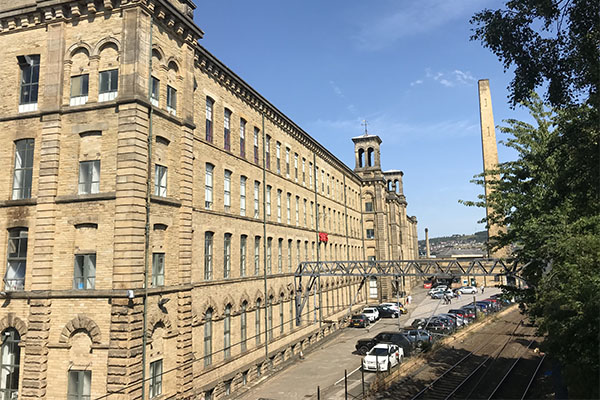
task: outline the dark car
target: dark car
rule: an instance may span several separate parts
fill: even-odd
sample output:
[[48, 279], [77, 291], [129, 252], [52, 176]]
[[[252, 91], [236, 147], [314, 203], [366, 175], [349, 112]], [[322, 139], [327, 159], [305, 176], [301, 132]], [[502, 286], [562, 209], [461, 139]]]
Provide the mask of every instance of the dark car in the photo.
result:
[[357, 314], [352, 316], [349, 327], [366, 327], [371, 324], [367, 316], [363, 314]]
[[413, 328], [420, 329], [424, 329], [430, 332], [434, 333], [443, 334], [447, 334], [451, 332], [453, 328], [449, 324], [442, 321], [434, 317], [430, 319], [418, 318], [413, 321], [411, 325]]
[[436, 318], [434, 319], [441, 321], [445, 324], [450, 327], [452, 331], [456, 330], [458, 327], [456, 320], [456, 319], [446, 315], [438, 315], [433, 317]]
[[397, 318], [400, 316], [399, 315], [398, 311], [392, 309], [387, 307], [382, 306], [378, 306], [377, 308], [379, 312], [379, 317], [382, 318]]
[[467, 315], [466, 311], [462, 309], [450, 309], [448, 312], [448, 314], [454, 314], [464, 319], [470, 318]]
[[410, 356], [415, 348], [415, 344], [409, 339], [405, 333], [399, 332], [381, 332], [374, 337], [369, 339], [362, 339], [358, 340], [355, 346], [358, 353], [363, 355], [367, 353], [371, 348], [380, 343], [392, 343], [397, 345], [403, 349], [405, 356]]
[[405, 331], [405, 333], [409, 339], [415, 343], [417, 347], [422, 347], [426, 343], [432, 343], [432, 336], [427, 330], [421, 329], [410, 329]]

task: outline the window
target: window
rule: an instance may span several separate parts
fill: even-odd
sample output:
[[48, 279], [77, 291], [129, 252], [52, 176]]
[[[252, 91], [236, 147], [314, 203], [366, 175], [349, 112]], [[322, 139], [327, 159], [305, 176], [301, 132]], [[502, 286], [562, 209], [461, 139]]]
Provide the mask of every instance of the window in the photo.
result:
[[260, 313], [261, 304], [261, 300], [257, 298], [256, 302], [255, 319], [255, 330], [256, 336], [255, 334], [256, 341], [256, 345], [259, 345], [261, 342], [261, 324], [260, 317], [261, 311]]
[[72, 106], [84, 104], [88, 101], [88, 97], [89, 75], [87, 74], [80, 75], [71, 77], [71, 82], [70, 105]]
[[247, 347], [247, 342], [246, 344], [247, 336], [247, 303], [248, 302], [244, 301], [241, 307], [240, 317], [241, 341], [240, 339], [241, 352], [242, 352], [246, 351]]
[[224, 149], [228, 151], [232, 150], [231, 149], [230, 138], [230, 127], [231, 111], [227, 109], [225, 109], [224, 114]]
[[257, 164], [258, 164], [259, 160], [258, 141], [259, 132], [260, 132], [258, 128], [255, 127], [254, 130], [254, 163]]
[[205, 391], [204, 396], [204, 400], [214, 400], [214, 389], [210, 389], [210, 390]]
[[213, 232], [209, 232], [205, 232], [205, 237], [204, 272], [204, 280], [212, 280], [212, 262], [213, 240]]
[[155, 78], [156, 77], [151, 77], [151, 99], [150, 97], [151, 104], [157, 107], [159, 106], [159, 93], [160, 83], [159, 79]]
[[277, 259], [278, 267], [278, 273], [281, 273], [282, 271], [282, 249], [283, 239], [279, 238], [281, 239], [278, 239], [278, 261]]
[[290, 319], [289, 318], [290, 331], [293, 330], [294, 322], [294, 304], [293, 299], [290, 299], [289, 303], [289, 307]]
[[302, 178], [303, 184], [305, 187], [306, 183], [306, 175], [305, 171], [306, 161], [304, 157], [302, 160]]
[[208, 366], [212, 364], [212, 323], [213, 311], [210, 307], [206, 312], [205, 316], [204, 333], [204, 366]]
[[90, 400], [91, 392], [91, 371], [87, 370], [86, 371], [80, 370], [69, 370], [68, 375], [68, 391], [67, 396], [68, 400]]
[[165, 253], [153, 253], [152, 270], [152, 286], [155, 287], [160, 286], [164, 286], [165, 260]]
[[39, 79], [40, 57], [39, 55], [29, 55], [27, 56], [19, 56], [17, 57], [21, 71], [20, 93], [19, 106], [19, 112], [37, 111]]
[[305, 259], [308, 260], [309, 260], [308, 243], [308, 241], [305, 241]]
[[278, 142], [276, 144], [276, 170], [277, 174], [281, 174], [281, 144], [282, 143]]
[[231, 274], [231, 238], [232, 234], [226, 233], [224, 237], [224, 278], [229, 278]]
[[270, 141], [271, 139], [269, 135], [266, 136], [265, 151], [265, 167], [266, 169], [270, 169]]
[[232, 393], [231, 392], [232, 379], [231, 379], [224, 382], [224, 391], [226, 396], [228, 396]]
[[295, 178], [296, 183], [298, 180], [298, 155], [296, 152], [294, 156], [294, 160]]
[[279, 307], [280, 325], [280, 334], [283, 334], [284, 332], [284, 299], [283, 295], [280, 295]]
[[271, 186], [269, 185], [267, 185], [266, 192], [266, 215], [269, 216], [271, 215]]
[[150, 374], [149, 393], [149, 398], [153, 398], [161, 394], [162, 394], [162, 379], [163, 363], [162, 359], [150, 363], [149, 376]]
[[296, 226], [300, 225], [299, 224], [299, 196], [296, 196], [295, 210], [295, 214]]
[[75, 256], [74, 278], [73, 289], [95, 289], [96, 256], [96, 254], [82, 254]]
[[246, 122], [242, 117], [240, 120], [240, 156], [245, 159], [245, 132]]
[[[301, 241], [299, 240], [298, 239], [297, 244], [296, 255], [297, 265], [301, 264], [300, 263], [301, 257]], [[290, 269], [290, 272], [292, 272], [292, 269]]]
[[327, 185], [327, 194], [329, 197], [330, 193], [330, 177], [328, 173], [327, 176], [327, 181], [326, 179]]
[[273, 298], [272, 295], [269, 299], [269, 301], [267, 309], [267, 323], [268, 339], [271, 340], [273, 339]]
[[288, 148], [286, 148], [286, 177], [289, 178], [290, 176], [290, 149]]
[[288, 272], [291, 272], [292, 268], [292, 241], [290, 238], [288, 241], [287, 255], [288, 263]]
[[366, 232], [366, 238], [369, 239], [373, 239], [375, 238], [374, 233], [374, 229], [367, 229]]
[[114, 100], [117, 96], [118, 88], [118, 69], [112, 69], [114, 70], [102, 71], [100, 73], [99, 95], [98, 102]]
[[254, 275], [259, 275], [260, 269], [260, 236], [256, 236], [255, 238], [254, 249]]
[[4, 290], [9, 291], [19, 291], [24, 290], [24, 284], [26, 269], [26, 264], [28, 237], [28, 230], [25, 228], [14, 228], [9, 230], [7, 257], [7, 270], [4, 279]]
[[242, 277], [246, 276], [246, 254], [247, 240], [247, 236], [245, 235], [241, 235], [240, 240], [240, 276]]
[[307, 199], [304, 199], [303, 202], [303, 218], [304, 226], [307, 227]]
[[[79, 185], [78, 194], [88, 194], [99, 193], [100, 160], [95, 160], [91, 161], [84, 161], [80, 162], [79, 167]], [[165, 180], [164, 185], [165, 195], [166, 197], [166, 173], [165, 175]]]
[[270, 238], [267, 238], [266, 260], [266, 273], [270, 275], [272, 272], [271, 264], [272, 246], [272, 238], [268, 237]]
[[246, 183], [247, 179], [245, 176], [241, 176], [240, 179], [240, 215], [245, 217], [246, 213]]
[[244, 371], [243, 373], [242, 371], [242, 385], [245, 386], [247, 385], [248, 371]]
[[314, 202], [311, 201], [310, 206], [310, 214], [311, 228], [313, 228], [314, 224]]
[[155, 185], [154, 194], [155, 196], [166, 197], [167, 195], [167, 168], [168, 167], [156, 164], [155, 167]]
[[170, 114], [175, 115], [176, 115], [177, 103], [177, 90], [169, 85], [167, 85], [167, 110]]
[[256, 181], [254, 183], [254, 218], [259, 218], [259, 214], [260, 206], [259, 208], [260, 192], [260, 182]]
[[281, 223], [281, 202], [282, 192], [281, 190], [277, 190], [277, 222]]
[[23, 139], [15, 142], [15, 157], [13, 183], [12, 196], [12, 200], [31, 198], [32, 180], [34, 149], [34, 139]]
[[375, 277], [371, 277], [369, 281], [369, 297], [372, 298], [377, 298], [378, 294], [377, 281]]
[[229, 304], [225, 307], [224, 318], [224, 358], [226, 359], [231, 356], [231, 310], [232, 306]]
[[205, 137], [206, 141], [211, 142], [213, 141], [213, 110], [214, 100], [207, 96], [206, 101], [206, 128]]
[[205, 187], [205, 209], [212, 209], [213, 199], [213, 171], [214, 167], [211, 163], [206, 163]]
[[321, 193], [324, 193], [325, 191], [325, 174], [324, 170], [321, 170]]
[[291, 193], [287, 193], [286, 202], [286, 212], [287, 210], [286, 216], [286, 220], [287, 224], [290, 224], [291, 220]]
[[312, 187], [313, 183], [313, 168], [312, 163], [309, 162], [309, 186]]
[[225, 211], [229, 211], [230, 210], [231, 202], [231, 171], [225, 170], [224, 175], [224, 207]]
[[1, 338], [0, 357], [0, 398], [5, 399], [17, 399], [19, 386], [20, 360], [20, 336], [17, 330], [13, 328], [8, 328], [2, 332]]
[[371, 202], [366, 202], [365, 205], [365, 211], [368, 212], [372, 212], [373, 210], [373, 203]]

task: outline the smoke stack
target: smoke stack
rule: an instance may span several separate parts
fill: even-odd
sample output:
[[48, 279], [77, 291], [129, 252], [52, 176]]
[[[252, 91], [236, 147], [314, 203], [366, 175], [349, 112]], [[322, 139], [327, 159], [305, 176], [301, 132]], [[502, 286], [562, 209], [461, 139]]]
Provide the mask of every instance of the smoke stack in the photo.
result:
[[428, 232], [428, 228], [425, 228], [425, 232], [426, 250], [426, 258], [430, 259], [430, 246]]

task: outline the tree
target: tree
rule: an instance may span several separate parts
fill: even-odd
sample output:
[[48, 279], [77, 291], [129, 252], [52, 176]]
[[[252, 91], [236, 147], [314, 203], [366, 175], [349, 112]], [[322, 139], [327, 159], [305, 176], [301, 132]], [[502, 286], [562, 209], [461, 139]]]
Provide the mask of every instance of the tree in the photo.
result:
[[596, 0], [514, 0], [506, 2], [506, 9], [496, 10], [485, 9], [471, 17], [471, 24], [476, 25], [471, 40], [479, 40], [497, 56], [507, 70], [514, 66], [514, 77], [509, 86], [511, 103], [514, 106], [530, 98], [530, 94], [542, 84], [547, 83], [546, 100], [554, 107], [584, 103], [589, 98], [597, 108], [600, 85], [600, 2]]

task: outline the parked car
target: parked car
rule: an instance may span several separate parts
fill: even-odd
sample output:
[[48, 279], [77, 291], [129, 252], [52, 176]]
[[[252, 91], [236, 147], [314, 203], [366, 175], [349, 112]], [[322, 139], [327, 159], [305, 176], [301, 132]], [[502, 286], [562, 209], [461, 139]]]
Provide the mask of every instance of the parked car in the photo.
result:
[[391, 368], [401, 363], [404, 356], [403, 349], [394, 344], [383, 343], [375, 346], [365, 355], [362, 362], [363, 370], [370, 371], [387, 371]]
[[432, 282], [430, 281], [424, 281], [423, 287], [426, 289], [431, 289], [432, 287]]
[[428, 294], [431, 295], [434, 293], [438, 292], [442, 292], [448, 289], [449, 288], [445, 285], [440, 285], [433, 288], [428, 291]]
[[350, 323], [350, 327], [359, 327], [363, 328], [368, 326], [370, 325], [370, 321], [368, 317], [366, 315], [362, 314], [356, 314], [352, 316]]
[[449, 316], [443, 315], [437, 315], [432, 318], [433, 319], [443, 322], [446, 326], [450, 327], [450, 330], [453, 331], [457, 329], [457, 323], [455, 319]]
[[380, 306], [383, 306], [398, 310], [401, 314], [405, 314], [408, 312], [407, 311], [404, 306], [400, 303], [391, 302], [388, 302], [380, 304]]
[[464, 324], [465, 326], [464, 320], [463, 318], [455, 314], [451, 313], [442, 313], [441, 316], [444, 316], [449, 317], [455, 320], [455, 325], [457, 328], [461, 328]]
[[378, 306], [377, 308], [379, 313], [379, 317], [382, 318], [398, 318], [400, 313], [397, 309], [389, 308], [385, 306]]
[[[464, 315], [467, 319], [472, 320], [476, 318], [476, 316], [473, 308], [468, 308], [465, 306], [460, 309], [458, 309], [458, 311], [462, 311]], [[451, 312], [455, 310], [453, 310], [448, 311]]]
[[469, 324], [471, 318], [467, 316], [467, 312], [465, 310], [461, 309], [452, 309], [448, 311], [448, 314], [456, 315], [462, 319], [464, 324]]
[[456, 290], [462, 294], [474, 294], [478, 293], [478, 291], [476, 287], [470, 286], [464, 286]]
[[379, 317], [379, 313], [376, 307], [367, 307], [363, 309], [362, 313], [366, 315], [369, 318], [370, 322], [375, 322]]
[[446, 295], [451, 298], [455, 297], [456, 296], [454, 292], [453, 291], [449, 289], [444, 289], [446, 290], [434, 292], [430, 295], [432, 299], [440, 299], [444, 297], [444, 295]]
[[382, 332], [369, 339], [362, 339], [358, 340], [355, 346], [356, 351], [360, 354], [365, 354], [376, 345], [380, 343], [392, 343], [402, 348], [405, 356], [410, 356], [414, 349], [414, 345], [408, 337], [402, 332], [397, 332], [390, 331], [386, 332]]
[[424, 343], [432, 343], [432, 335], [427, 330], [421, 329], [410, 329], [405, 331], [408, 338], [415, 343], [417, 347], [421, 347]]
[[451, 333], [453, 329], [448, 323], [440, 320], [434, 317], [429, 319], [425, 319], [421, 318], [413, 320], [411, 327], [418, 329], [424, 329], [432, 333], [445, 334]]

